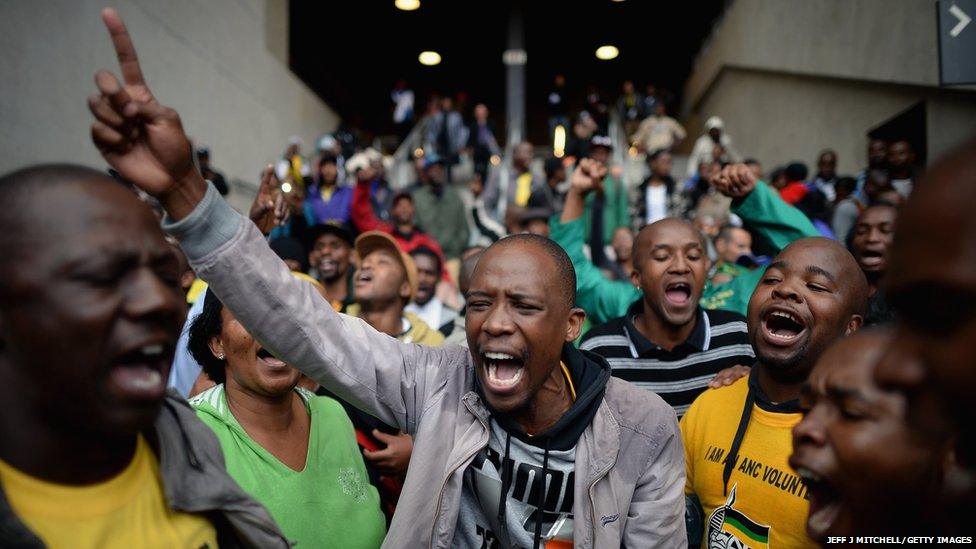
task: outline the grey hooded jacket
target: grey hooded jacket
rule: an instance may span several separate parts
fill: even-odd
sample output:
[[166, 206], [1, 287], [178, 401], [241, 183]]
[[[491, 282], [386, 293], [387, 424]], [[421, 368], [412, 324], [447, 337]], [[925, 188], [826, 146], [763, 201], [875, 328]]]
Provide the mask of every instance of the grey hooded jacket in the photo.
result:
[[[165, 496], [170, 507], [175, 510], [207, 516], [215, 526], [219, 547], [286, 548], [290, 545], [266, 509], [241, 489], [225, 470], [223, 455], [219, 443], [211, 430], [199, 420], [186, 401], [172, 391], [166, 398], [153, 427], [144, 434], [159, 461]], [[42, 549], [45, 545], [14, 513], [0, 485], [0, 547], [7, 549]]]
[[[164, 220], [164, 228], [178, 238], [196, 272], [263, 346], [351, 404], [414, 435], [413, 453], [396, 513], [383, 546], [388, 547], [451, 547], [459, 509], [464, 471], [489, 440], [489, 412], [475, 391], [475, 367], [467, 349], [457, 346], [434, 348], [402, 343], [375, 330], [358, 318], [336, 313], [312, 286], [292, 276], [254, 225], [230, 208], [211, 186], [201, 204], [181, 221]], [[687, 543], [683, 516], [685, 473], [683, 450], [675, 414], [659, 397], [612, 377], [595, 415], [576, 445], [574, 518], [575, 547], [684, 547]]]

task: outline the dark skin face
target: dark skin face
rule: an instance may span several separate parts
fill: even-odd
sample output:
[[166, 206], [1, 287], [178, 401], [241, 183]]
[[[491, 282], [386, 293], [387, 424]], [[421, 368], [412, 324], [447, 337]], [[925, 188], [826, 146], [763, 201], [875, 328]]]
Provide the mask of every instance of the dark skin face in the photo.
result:
[[316, 239], [309, 254], [309, 264], [317, 270], [322, 280], [331, 281], [344, 275], [349, 269], [352, 249], [349, 243], [334, 234], [324, 234]]
[[410, 294], [410, 288], [405, 270], [396, 257], [389, 251], [382, 249], [372, 252], [360, 261], [360, 265], [354, 276], [354, 291], [356, 301], [365, 307], [378, 306], [408, 298]]
[[865, 179], [864, 188], [864, 192], [871, 203], [876, 202], [884, 192], [893, 190], [889, 179], [887, 173], [879, 170], [872, 170]]
[[893, 240], [898, 211], [894, 207], [881, 206], [867, 208], [859, 217], [855, 223], [852, 241], [852, 252], [859, 265], [864, 272], [879, 277], [885, 272], [887, 264], [887, 257]]
[[804, 238], [793, 243], [781, 252], [767, 269], [750, 300], [747, 315], [750, 341], [762, 366], [759, 379], [765, 391], [776, 401], [795, 399], [799, 386], [807, 377], [817, 359], [830, 344], [839, 338], [858, 329], [864, 320], [859, 313], [867, 292], [867, 283], [854, 258], [837, 242], [822, 238]]
[[875, 374], [879, 384], [902, 392], [908, 396], [911, 421], [928, 430], [959, 431], [958, 461], [968, 470], [976, 469], [976, 428], [971, 418], [976, 417], [976, 401], [971, 397], [976, 389], [976, 345], [976, 253], [976, 223], [970, 211], [976, 192], [972, 183], [976, 178], [976, 164], [972, 160], [976, 145], [971, 145], [932, 169], [900, 215], [885, 280], [886, 297], [899, 314], [900, 322], [894, 341]]
[[649, 339], [660, 345], [666, 345], [672, 337], [664, 333], [679, 331], [680, 335], [673, 335], [683, 341], [694, 327], [698, 304], [705, 283], [707, 268], [707, 259], [701, 236], [689, 222], [668, 218], [649, 225], [639, 232], [634, 244], [632, 282], [643, 291], [644, 313], [641, 317], [641, 324], [645, 324]]
[[332, 162], [322, 162], [319, 167], [320, 179], [321, 183], [327, 186], [335, 185], [338, 175], [338, 170], [336, 164]]
[[406, 197], [402, 197], [393, 204], [391, 211], [391, 217], [397, 226], [413, 226], [415, 210], [412, 200]]
[[889, 146], [887, 160], [892, 169], [896, 169], [900, 170], [905, 168], [910, 165], [913, 160], [913, 156], [910, 145], [904, 141], [898, 141]]
[[[100, 178], [39, 189], [30, 202], [59, 211], [59, 215], [42, 223], [26, 221], [5, 275], [0, 312], [0, 336], [4, 345], [0, 357], [0, 401], [6, 411], [19, 410], [17, 414], [3, 413], [4, 418], [18, 417], [13, 425], [0, 418], [0, 458], [28, 474], [63, 483], [94, 482], [115, 473], [130, 460], [136, 433], [149, 427], [157, 416], [164, 396], [173, 352], [187, 308], [179, 285], [180, 265], [150, 209], [126, 189], [108, 179]], [[79, 459], [68, 464], [58, 457], [70, 449]]]
[[522, 171], [528, 170], [534, 154], [534, 148], [531, 143], [524, 142], [517, 145], [516, 146], [513, 153], [513, 165], [517, 170]]
[[563, 345], [578, 337], [584, 316], [582, 309], [572, 308], [559, 286], [556, 263], [538, 245], [521, 241], [510, 242], [500, 241], [483, 253], [475, 268], [467, 298], [466, 334], [478, 377], [489, 405], [497, 412], [511, 415], [528, 434], [537, 434], [553, 424], [568, 410], [572, 402], [566, 382], [559, 366]]
[[672, 157], [670, 153], [665, 152], [658, 155], [650, 164], [651, 173], [655, 177], [660, 179], [670, 175], [672, 167]]
[[591, 148], [589, 153], [589, 157], [594, 160], [603, 164], [606, 164], [609, 159], [610, 155], [610, 150], [605, 147], [600, 146]]
[[417, 253], [413, 255], [418, 274], [418, 288], [414, 300], [419, 305], [426, 305], [434, 297], [437, 283], [440, 277], [439, 266], [437, 260], [429, 255]]
[[828, 180], [836, 177], [836, 166], [837, 160], [835, 155], [831, 153], [823, 153], [818, 160], [818, 171], [821, 177]]
[[882, 140], [871, 140], [868, 149], [868, 158], [869, 166], [874, 167], [883, 167], [887, 158], [887, 144]]
[[222, 327], [221, 333], [210, 340], [210, 347], [215, 356], [226, 356], [226, 384], [229, 389], [244, 391], [259, 396], [277, 398], [290, 393], [301, 377], [301, 373], [273, 356], [263, 348], [237, 320], [225, 306], [221, 311]]
[[822, 355], [802, 390], [801, 403], [805, 418], [793, 429], [793, 453], [789, 463], [804, 479], [810, 494], [810, 512], [806, 530], [813, 539], [823, 541], [829, 536], [848, 536], [870, 532], [902, 533], [906, 526], [918, 524], [919, 501], [930, 501], [940, 485], [947, 447], [944, 441], [912, 428], [907, 422], [907, 404], [903, 393], [881, 389], [875, 382], [873, 374], [878, 361], [892, 342], [892, 333], [871, 330], [858, 333], [835, 344]]

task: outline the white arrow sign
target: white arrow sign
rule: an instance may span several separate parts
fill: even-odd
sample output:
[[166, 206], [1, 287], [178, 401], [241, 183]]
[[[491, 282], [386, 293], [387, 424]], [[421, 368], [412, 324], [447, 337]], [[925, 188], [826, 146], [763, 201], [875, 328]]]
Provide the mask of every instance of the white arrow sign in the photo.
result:
[[956, 5], [953, 5], [947, 10], [959, 20], [957, 24], [950, 30], [950, 36], [954, 38], [958, 36], [967, 25], [971, 22], [971, 18]]

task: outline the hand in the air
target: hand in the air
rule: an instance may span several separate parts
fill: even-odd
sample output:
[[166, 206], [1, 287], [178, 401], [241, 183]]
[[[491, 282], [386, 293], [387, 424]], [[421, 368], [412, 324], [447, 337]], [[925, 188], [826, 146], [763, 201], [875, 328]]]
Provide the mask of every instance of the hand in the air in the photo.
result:
[[198, 191], [204, 188], [203, 180], [193, 163], [191, 146], [175, 111], [158, 103], [145, 83], [132, 41], [122, 20], [114, 9], [107, 8], [102, 11], [102, 18], [111, 36], [117, 54], [124, 85], [109, 71], [101, 70], [96, 73], [95, 80], [99, 92], [89, 97], [88, 105], [96, 120], [91, 127], [92, 139], [106, 161], [124, 177], [146, 192], [160, 199], [166, 207], [166, 197], [179, 187], [186, 188], [196, 186]]
[[403, 476], [406, 472], [412, 451], [413, 444], [411, 435], [402, 433], [395, 435], [390, 435], [374, 429], [372, 433], [375, 438], [386, 445], [386, 448], [376, 451], [364, 450], [363, 453], [365, 458], [382, 470], [391, 474]]
[[269, 164], [262, 172], [261, 180], [257, 194], [249, 212], [249, 218], [256, 224], [263, 234], [268, 234], [276, 226], [285, 224], [289, 217], [289, 209], [281, 191], [276, 182], [273, 166]]
[[756, 180], [749, 166], [740, 163], [727, 165], [718, 175], [711, 180], [712, 186], [721, 193], [732, 198], [742, 198], [751, 193], [755, 186]]
[[607, 167], [602, 163], [592, 159], [582, 158], [579, 162], [571, 177], [571, 189], [583, 195], [585, 195], [593, 191], [602, 191], [602, 183], [607, 173]]
[[751, 366], [736, 365], [722, 370], [715, 375], [712, 380], [708, 383], [708, 387], [712, 389], [719, 388], [730, 385], [742, 377], [748, 376], [751, 371]]

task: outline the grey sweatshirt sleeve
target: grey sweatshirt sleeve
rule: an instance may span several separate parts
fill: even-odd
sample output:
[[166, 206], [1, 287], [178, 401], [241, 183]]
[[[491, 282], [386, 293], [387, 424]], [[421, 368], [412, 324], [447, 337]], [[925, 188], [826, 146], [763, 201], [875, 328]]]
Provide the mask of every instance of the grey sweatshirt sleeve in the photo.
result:
[[681, 437], [676, 418], [659, 426], [662, 431], [657, 437], [660, 442], [656, 452], [652, 452], [636, 487], [628, 514], [628, 519], [621, 543], [621, 547], [654, 547], [683, 548], [687, 547], [686, 525], [684, 520], [685, 506], [684, 488], [686, 483], [685, 458]]
[[461, 355], [450, 348], [440, 349], [402, 343], [391, 337], [376, 331], [362, 320], [335, 312], [330, 305], [309, 283], [294, 276], [271, 249], [255, 225], [228, 206], [211, 185], [203, 200], [188, 217], [176, 222], [166, 217], [162, 227], [179, 240], [194, 269], [255, 339], [275, 355], [358, 408], [410, 433], [415, 432], [420, 410], [445, 382], [445, 377], [464, 368], [444, 368], [453, 356], [456, 362]]

